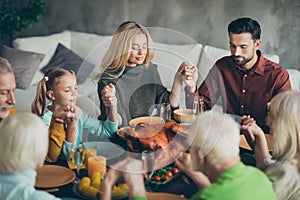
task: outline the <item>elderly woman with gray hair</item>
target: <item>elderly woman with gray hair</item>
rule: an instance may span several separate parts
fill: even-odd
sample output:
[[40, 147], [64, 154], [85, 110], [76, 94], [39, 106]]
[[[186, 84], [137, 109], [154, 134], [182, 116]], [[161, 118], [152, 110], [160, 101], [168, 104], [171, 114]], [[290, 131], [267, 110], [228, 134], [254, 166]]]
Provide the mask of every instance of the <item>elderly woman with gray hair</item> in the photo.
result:
[[249, 116], [244, 116], [241, 118], [242, 122], [241, 128], [245, 135], [250, 139], [248, 143], [253, 143], [255, 154], [257, 167], [263, 170], [272, 182], [278, 200], [293, 200], [300, 199], [300, 125], [299, 121], [300, 107], [300, 92], [295, 90], [288, 90], [277, 95], [271, 100], [269, 110], [268, 118], [270, 125], [270, 132], [273, 137], [273, 148], [272, 157], [269, 153], [264, 133], [261, 128], [257, 125], [253, 119], [251, 121]]
[[11, 200], [15, 199], [22, 200], [38, 200], [42, 199], [53, 200], [59, 200], [54, 196], [45, 192], [36, 190], [34, 187], [36, 179], [36, 169], [42, 166], [48, 150], [48, 129], [39, 117], [31, 113], [19, 113], [5, 118], [0, 125], [0, 153], [0, 199]]

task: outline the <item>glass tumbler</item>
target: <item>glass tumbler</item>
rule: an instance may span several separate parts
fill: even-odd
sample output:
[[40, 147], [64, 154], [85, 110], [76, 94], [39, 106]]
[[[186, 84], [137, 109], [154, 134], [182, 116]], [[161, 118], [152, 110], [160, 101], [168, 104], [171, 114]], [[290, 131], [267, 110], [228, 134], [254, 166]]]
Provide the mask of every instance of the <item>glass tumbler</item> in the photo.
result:
[[171, 107], [169, 103], [162, 103], [160, 109], [160, 116], [164, 122], [166, 122], [170, 120], [171, 118]]

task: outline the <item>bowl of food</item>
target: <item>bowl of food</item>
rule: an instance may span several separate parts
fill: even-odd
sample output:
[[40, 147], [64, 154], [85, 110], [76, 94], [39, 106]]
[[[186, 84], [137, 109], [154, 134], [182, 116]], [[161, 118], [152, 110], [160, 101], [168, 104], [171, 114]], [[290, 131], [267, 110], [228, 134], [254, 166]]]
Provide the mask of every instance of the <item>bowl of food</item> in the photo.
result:
[[162, 124], [164, 122], [161, 117], [155, 116], [143, 116], [145, 117], [141, 117], [135, 118], [129, 121], [129, 126], [133, 127], [140, 126], [144, 126], [158, 124]]
[[174, 112], [174, 119], [179, 122], [184, 123], [190, 123], [194, 120], [195, 116], [192, 109], [176, 109]]

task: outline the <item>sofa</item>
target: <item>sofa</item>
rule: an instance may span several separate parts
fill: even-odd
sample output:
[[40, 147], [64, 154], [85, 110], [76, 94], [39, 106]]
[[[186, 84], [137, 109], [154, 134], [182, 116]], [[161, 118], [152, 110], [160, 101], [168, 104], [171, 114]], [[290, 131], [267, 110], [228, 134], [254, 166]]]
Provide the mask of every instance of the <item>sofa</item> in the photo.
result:
[[[44, 36], [17, 38], [12, 42], [12, 47], [3, 46], [1, 56], [6, 58], [12, 63], [16, 77], [17, 87], [15, 91], [15, 96], [17, 103], [15, 107], [22, 112], [30, 111], [30, 107], [36, 92], [37, 83], [43, 76], [43, 69], [63, 63], [72, 66], [76, 66], [75, 70], [80, 79], [78, 82], [78, 98], [77, 103], [83, 110], [96, 117], [100, 115], [99, 105], [99, 101], [97, 93], [97, 84], [92, 75], [102, 72], [98, 67], [110, 42], [112, 37], [88, 33], [72, 31], [67, 30], [62, 32]], [[230, 55], [229, 50], [222, 49], [208, 45], [203, 45], [184, 35], [179, 33], [171, 34], [167, 31], [154, 31], [150, 30], [153, 39], [154, 57], [153, 62], [157, 64], [163, 84], [170, 90], [173, 83], [173, 78], [178, 68], [182, 61], [187, 61], [198, 67], [199, 75], [198, 85], [201, 83], [216, 60], [226, 55]], [[299, 89], [300, 81], [300, 71], [293, 69], [287, 69], [290, 76], [293, 89]], [[264, 55], [268, 58], [275, 62], [280, 63], [278, 55]], [[184, 98], [184, 93], [182, 92], [180, 103], [180, 107], [185, 107]]]

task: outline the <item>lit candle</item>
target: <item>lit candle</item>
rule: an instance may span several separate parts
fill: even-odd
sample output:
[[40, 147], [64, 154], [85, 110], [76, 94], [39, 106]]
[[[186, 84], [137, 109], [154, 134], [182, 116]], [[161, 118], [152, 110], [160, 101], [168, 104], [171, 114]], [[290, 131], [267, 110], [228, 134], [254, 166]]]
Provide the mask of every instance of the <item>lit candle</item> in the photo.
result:
[[93, 157], [90, 157], [88, 160], [88, 175], [91, 179], [92, 177], [93, 172], [100, 172], [101, 177], [105, 176], [106, 172], [106, 157], [102, 156], [97, 156]]

